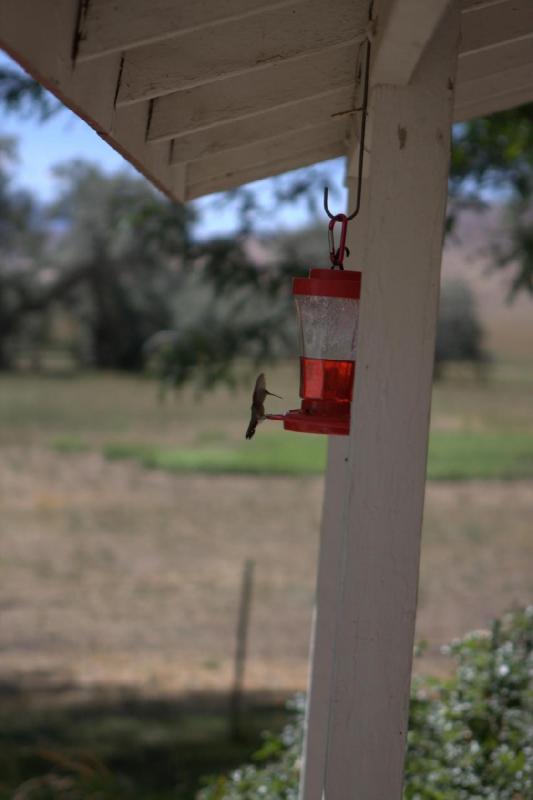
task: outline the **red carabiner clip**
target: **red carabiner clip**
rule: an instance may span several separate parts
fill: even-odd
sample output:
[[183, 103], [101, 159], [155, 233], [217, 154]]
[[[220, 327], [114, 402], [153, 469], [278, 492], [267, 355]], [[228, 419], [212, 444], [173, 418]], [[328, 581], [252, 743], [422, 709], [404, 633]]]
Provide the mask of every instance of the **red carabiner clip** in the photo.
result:
[[[345, 254], [349, 254], [349, 250], [346, 246], [347, 225], [349, 220], [346, 214], [341, 213], [331, 217], [328, 228], [329, 254], [333, 270], [336, 266], [341, 270], [345, 269], [343, 265]], [[341, 232], [339, 246], [338, 248], [335, 247], [334, 236], [334, 227], [337, 222], [341, 222]]]

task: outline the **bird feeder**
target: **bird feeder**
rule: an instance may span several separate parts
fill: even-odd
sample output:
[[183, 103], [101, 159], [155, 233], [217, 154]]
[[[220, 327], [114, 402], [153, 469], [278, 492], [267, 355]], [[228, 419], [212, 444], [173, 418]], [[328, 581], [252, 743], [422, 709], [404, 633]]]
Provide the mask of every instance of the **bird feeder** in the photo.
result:
[[316, 268], [310, 270], [308, 277], [298, 277], [293, 280], [293, 295], [295, 299], [299, 326], [300, 358], [300, 387], [301, 407], [280, 415], [267, 415], [268, 419], [283, 420], [285, 430], [336, 435], [348, 435], [350, 428], [350, 411], [355, 373], [361, 278], [361, 273], [353, 271], [337, 271]]
[[[334, 435], [348, 435], [350, 431], [350, 414], [356, 368], [357, 340], [361, 286], [361, 272], [344, 270], [344, 256], [350, 252], [346, 246], [347, 224], [359, 214], [361, 203], [365, 135], [369, 92], [370, 40], [368, 40], [366, 50], [362, 113], [360, 130], [356, 206], [352, 214], [332, 214], [328, 206], [328, 187], [324, 188], [324, 208], [329, 219], [328, 234], [331, 269], [312, 268], [307, 278], [293, 278], [293, 289], [299, 324], [300, 356], [300, 387], [301, 407], [280, 415], [265, 415], [267, 419], [282, 420], [286, 430]], [[334, 227], [340, 222], [341, 233], [338, 249], [334, 241]]]

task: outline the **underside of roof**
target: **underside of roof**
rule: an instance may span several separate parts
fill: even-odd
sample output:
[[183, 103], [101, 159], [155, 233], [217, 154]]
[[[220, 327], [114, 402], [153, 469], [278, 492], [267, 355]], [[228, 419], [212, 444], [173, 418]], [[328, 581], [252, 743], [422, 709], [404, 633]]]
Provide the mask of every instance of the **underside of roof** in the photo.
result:
[[[66, 0], [0, 0], [0, 45], [31, 74], [70, 107], [162, 190], [178, 200], [186, 200], [345, 154], [350, 150], [357, 130], [361, 44], [370, 36], [373, 43], [371, 84], [407, 85], [450, 0], [375, 0], [372, 25], [368, 23], [368, 0]], [[455, 120], [463, 120], [533, 101], [533, 0], [461, 0], [462, 33], [455, 99]]]

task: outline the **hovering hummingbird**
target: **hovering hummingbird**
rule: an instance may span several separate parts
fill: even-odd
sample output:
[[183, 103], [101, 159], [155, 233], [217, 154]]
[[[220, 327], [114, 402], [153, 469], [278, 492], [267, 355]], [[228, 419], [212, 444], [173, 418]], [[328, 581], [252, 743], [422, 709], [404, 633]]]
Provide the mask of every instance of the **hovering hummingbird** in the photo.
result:
[[266, 390], [266, 382], [264, 373], [261, 373], [256, 380], [252, 398], [251, 415], [250, 421], [246, 433], [246, 439], [250, 439], [254, 436], [257, 425], [265, 419], [265, 414], [264, 401], [268, 395], [277, 397], [279, 399], [283, 399], [279, 396]]

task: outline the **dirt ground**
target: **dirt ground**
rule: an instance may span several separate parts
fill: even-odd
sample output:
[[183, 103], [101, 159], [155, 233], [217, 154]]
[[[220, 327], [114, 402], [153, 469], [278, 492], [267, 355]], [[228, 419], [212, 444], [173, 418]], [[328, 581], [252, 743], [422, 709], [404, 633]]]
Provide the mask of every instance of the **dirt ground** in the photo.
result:
[[[245, 559], [256, 561], [245, 688], [288, 692], [305, 687], [323, 481], [318, 478], [268, 478], [225, 476], [180, 476], [145, 470], [130, 462], [108, 462], [96, 453], [61, 454], [39, 447], [4, 446], [0, 475], [0, 611], [0, 682], [14, 682], [24, 689], [68, 692], [102, 687], [130, 687], [150, 695], [227, 689], [231, 686], [240, 585]], [[472, 482], [461, 484], [429, 484], [427, 495], [416, 637], [429, 643], [425, 656], [415, 662], [417, 671], [440, 672], [448, 668], [439, 646], [470, 630], [487, 626], [494, 616], [515, 605], [527, 604], [533, 595], [533, 482]]]

